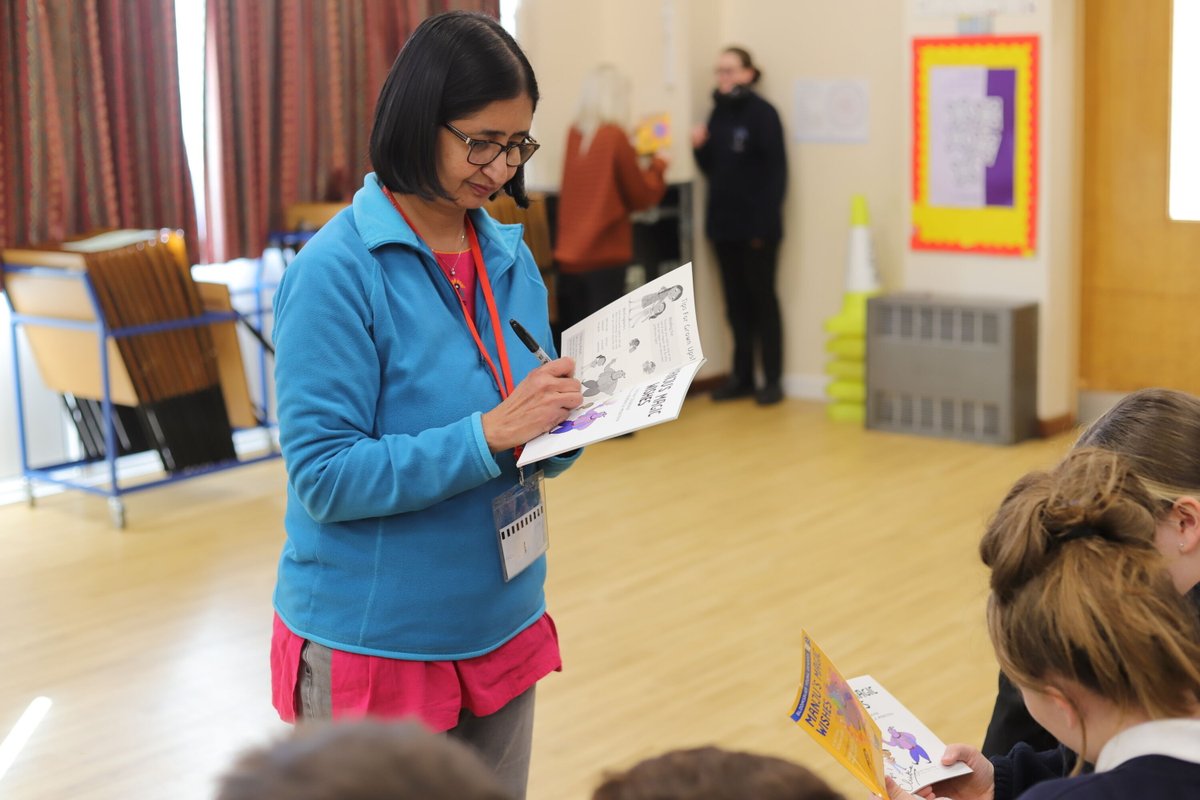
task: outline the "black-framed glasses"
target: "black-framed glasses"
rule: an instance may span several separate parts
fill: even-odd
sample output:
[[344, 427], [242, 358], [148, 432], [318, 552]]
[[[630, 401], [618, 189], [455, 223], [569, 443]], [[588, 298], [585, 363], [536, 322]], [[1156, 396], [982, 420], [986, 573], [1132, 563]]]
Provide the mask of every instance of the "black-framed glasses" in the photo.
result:
[[528, 161], [541, 145], [528, 135], [523, 141], [506, 145], [493, 141], [473, 139], [447, 122], [443, 126], [468, 145], [467, 162], [477, 166], [487, 166], [503, 153], [505, 154], [506, 164], [513, 167], [520, 166]]

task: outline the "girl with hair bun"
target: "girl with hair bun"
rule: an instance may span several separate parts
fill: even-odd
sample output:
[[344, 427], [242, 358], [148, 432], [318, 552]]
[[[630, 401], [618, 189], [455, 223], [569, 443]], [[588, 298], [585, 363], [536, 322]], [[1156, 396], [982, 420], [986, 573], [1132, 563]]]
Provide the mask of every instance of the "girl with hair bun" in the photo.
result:
[[[1185, 499], [1200, 497], [1200, 397], [1168, 389], [1143, 389], [1126, 396], [1080, 435], [1075, 447], [1101, 447], [1126, 457], [1142, 481], [1159, 499], [1176, 501], [1177, 511], [1189, 509]], [[1059, 743], [1032, 718], [1015, 686], [1001, 673], [995, 704], [981, 750], [988, 757], [1003, 756], [1022, 741], [1038, 750], [1051, 750]], [[1163, 550], [1169, 561], [1168, 568], [1178, 590], [1188, 595], [1200, 613], [1200, 553], [1171, 545]]]
[[[1084, 431], [1075, 447], [1097, 447], [1124, 455], [1143, 482], [1159, 499], [1173, 501], [1175, 522], [1183, 524], [1199, 513], [1194, 498], [1200, 496], [1200, 398], [1183, 392], [1166, 389], [1152, 388], [1136, 391], [1126, 396]], [[1039, 750], [1053, 749], [1059, 743], [1029, 716], [1019, 692], [1001, 672], [997, 697], [981, 751], [987, 756], [1002, 756], [1022, 741]], [[1193, 605], [1200, 609], [1200, 556], [1195, 547], [1180, 548], [1177, 542], [1166, 542], [1161, 550], [1168, 559], [1168, 568], [1180, 592], [1189, 592]]]
[[[1033, 718], [1097, 770], [1086, 776], [1078, 759], [1068, 777], [1046, 780], [1056, 758], [1061, 769], [1062, 750], [1037, 753], [1025, 743], [1014, 748], [999, 771], [974, 751], [965, 759], [975, 773], [933, 787], [924, 797], [977, 798], [1021, 797], [1030, 800], [1124, 798], [1187, 800], [1200, 797], [1200, 623], [1178, 584], [1197, 546], [1196, 499], [1164, 497], [1134, 472], [1132, 459], [1106, 450], [1083, 448], [1072, 452], [1054, 471], [1033, 473], [1017, 482], [990, 523], [980, 545], [981, 558], [991, 571], [987, 617], [990, 636], [1002, 669], [1018, 687]], [[949, 748], [943, 761], [955, 759], [966, 751], [959, 746]], [[912, 797], [890, 784], [891, 798]]]

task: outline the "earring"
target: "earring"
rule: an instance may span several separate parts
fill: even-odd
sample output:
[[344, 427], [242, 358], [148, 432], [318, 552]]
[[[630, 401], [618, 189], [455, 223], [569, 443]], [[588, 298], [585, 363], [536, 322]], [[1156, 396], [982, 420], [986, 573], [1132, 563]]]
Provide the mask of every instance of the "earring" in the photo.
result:
[[1181, 541], [1179, 544], [1179, 551], [1182, 553], [1184, 549], [1185, 544]]

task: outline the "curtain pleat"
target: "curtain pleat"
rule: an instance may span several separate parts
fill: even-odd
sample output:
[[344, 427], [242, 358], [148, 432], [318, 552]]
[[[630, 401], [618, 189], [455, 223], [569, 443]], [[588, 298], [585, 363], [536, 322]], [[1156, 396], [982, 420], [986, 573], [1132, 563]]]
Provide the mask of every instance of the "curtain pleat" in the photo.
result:
[[211, 120], [207, 129], [216, 140], [206, 144], [206, 169], [210, 224], [209, 261], [260, 255], [271, 231], [281, 228], [286, 208], [299, 202], [348, 201], [369, 167], [368, 146], [377, 95], [401, 45], [424, 17], [449, 9], [476, 10], [498, 17], [497, 0], [207, 0], [209, 78], [216, 86], [208, 95], [217, 100], [205, 109]]
[[189, 246], [196, 247], [195, 214], [182, 134], [173, 0], [0, 0], [0, 247], [61, 240], [101, 228], [176, 228], [184, 230]]

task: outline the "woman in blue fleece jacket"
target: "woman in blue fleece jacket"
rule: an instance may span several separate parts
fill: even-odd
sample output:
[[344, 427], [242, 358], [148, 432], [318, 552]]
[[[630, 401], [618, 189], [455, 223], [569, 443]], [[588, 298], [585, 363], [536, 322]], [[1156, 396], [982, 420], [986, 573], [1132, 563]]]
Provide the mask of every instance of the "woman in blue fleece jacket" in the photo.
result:
[[[471, 742], [514, 794], [523, 797], [528, 770], [534, 684], [560, 665], [557, 640], [543, 595], [544, 555], [514, 576], [505, 574], [492, 501], [520, 484], [513, 449], [560, 424], [583, 400], [569, 358], [540, 364], [500, 320], [519, 320], [548, 349], [551, 345], [546, 289], [518, 227], [497, 224], [481, 206], [501, 190], [526, 206], [522, 165], [538, 148], [529, 131], [539, 93], [533, 71], [517, 44], [493, 19], [477, 14], [449, 13], [422, 22], [402, 49], [381, 91], [371, 143], [373, 167], [351, 205], [317, 233], [287, 269], [275, 299], [276, 378], [281, 444], [288, 474], [285, 543], [277, 577], [272, 665], [274, 705], [285, 720], [346, 716], [419, 717], [429, 726]], [[548, 478], [560, 474], [575, 458], [571, 454], [537, 464]]]

